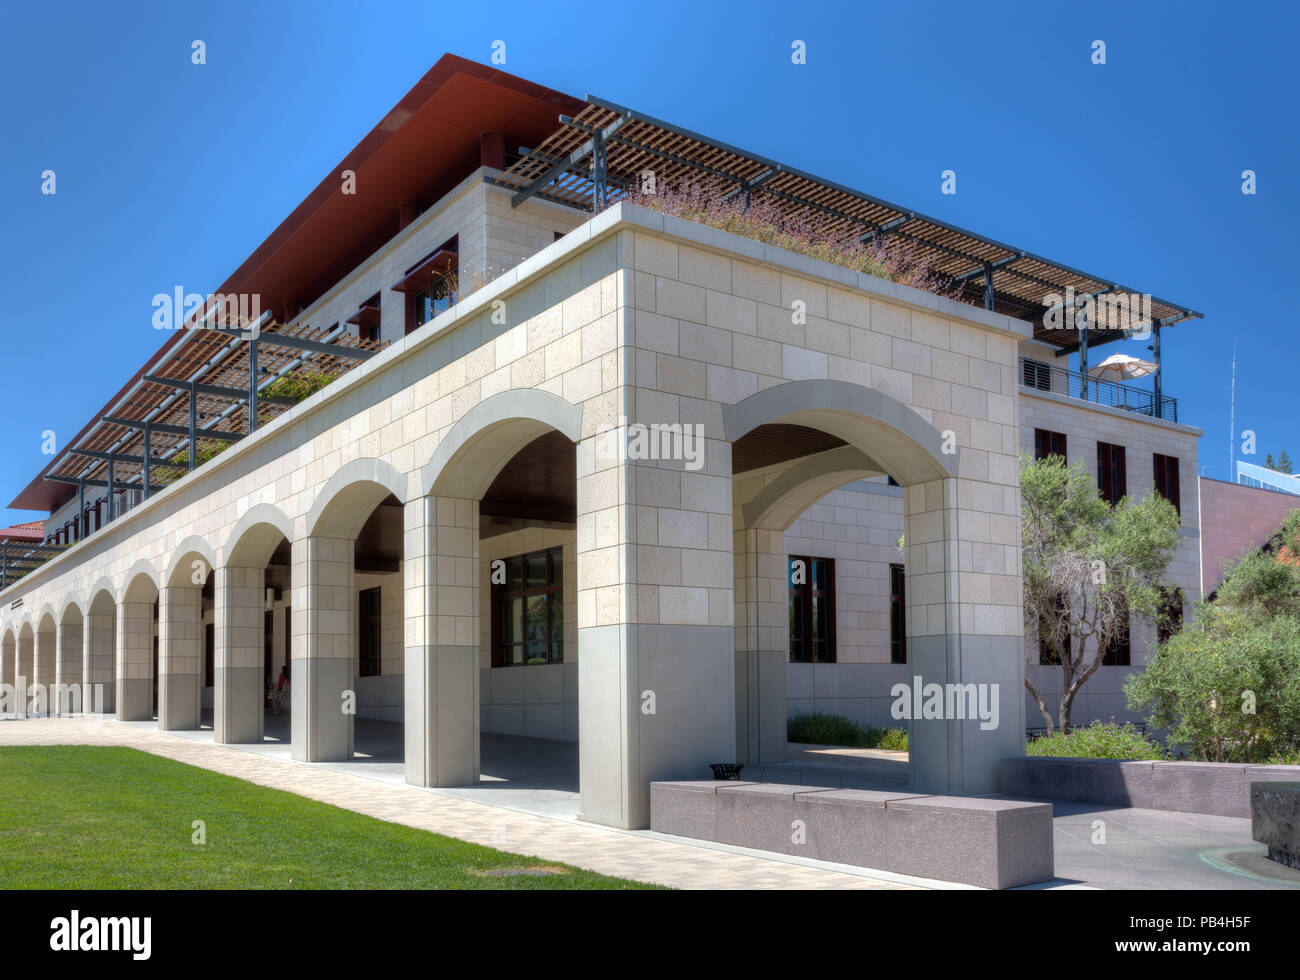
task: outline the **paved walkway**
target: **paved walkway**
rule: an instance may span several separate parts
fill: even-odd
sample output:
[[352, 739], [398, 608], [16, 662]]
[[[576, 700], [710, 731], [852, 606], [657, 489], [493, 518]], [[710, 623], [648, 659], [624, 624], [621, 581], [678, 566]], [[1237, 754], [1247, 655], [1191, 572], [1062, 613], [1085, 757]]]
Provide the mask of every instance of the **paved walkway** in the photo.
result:
[[964, 887], [882, 872], [854, 872], [817, 862], [762, 856], [755, 852], [723, 845], [692, 844], [646, 831], [619, 831], [573, 820], [524, 812], [355, 774], [336, 767], [299, 763], [264, 750], [265, 746], [234, 747], [217, 745], [203, 738], [158, 732], [154, 723], [122, 723], [112, 719], [78, 718], [32, 718], [0, 721], [0, 745], [81, 744], [127, 746], [390, 821], [495, 848], [586, 868], [601, 873], [682, 888], [906, 889]]

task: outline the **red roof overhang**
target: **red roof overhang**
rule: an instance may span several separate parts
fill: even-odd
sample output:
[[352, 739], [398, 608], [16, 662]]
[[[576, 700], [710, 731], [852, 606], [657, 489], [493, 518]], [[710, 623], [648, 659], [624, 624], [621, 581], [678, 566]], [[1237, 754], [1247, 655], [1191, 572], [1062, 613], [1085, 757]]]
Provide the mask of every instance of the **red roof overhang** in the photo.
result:
[[[407, 201], [432, 205], [479, 166], [481, 134], [488, 132], [505, 133], [507, 149], [536, 146], [556, 129], [558, 115], [578, 113], [586, 102], [486, 66], [447, 53], [320, 183], [214, 293], [260, 294], [262, 308], [279, 314], [285, 304], [309, 305], [397, 233], [399, 207]], [[43, 479], [57, 458], [10, 504], [10, 508], [55, 510], [75, 494], [75, 487]], [[177, 330], [95, 417], [105, 414], [185, 336]], [[355, 172], [355, 194], [343, 194], [342, 171]], [[94, 426], [94, 418], [67, 445], [74, 445]]]

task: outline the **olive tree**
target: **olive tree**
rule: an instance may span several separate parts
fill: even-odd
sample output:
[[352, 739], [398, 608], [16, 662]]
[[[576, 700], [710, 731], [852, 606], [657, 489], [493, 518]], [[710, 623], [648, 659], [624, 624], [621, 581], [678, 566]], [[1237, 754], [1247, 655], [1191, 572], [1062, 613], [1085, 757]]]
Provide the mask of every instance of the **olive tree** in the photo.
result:
[[1044, 697], [1027, 675], [1025, 682], [1049, 729], [1069, 732], [1072, 703], [1081, 688], [1101, 665], [1107, 647], [1127, 630], [1130, 614], [1157, 622], [1167, 598], [1164, 577], [1176, 545], [1179, 520], [1173, 505], [1154, 493], [1137, 502], [1125, 497], [1113, 506], [1100, 497], [1094, 475], [1080, 463], [1068, 468], [1059, 455], [1036, 461], [1026, 455], [1021, 461], [1024, 618], [1027, 637], [1037, 635], [1064, 676], [1055, 720]]

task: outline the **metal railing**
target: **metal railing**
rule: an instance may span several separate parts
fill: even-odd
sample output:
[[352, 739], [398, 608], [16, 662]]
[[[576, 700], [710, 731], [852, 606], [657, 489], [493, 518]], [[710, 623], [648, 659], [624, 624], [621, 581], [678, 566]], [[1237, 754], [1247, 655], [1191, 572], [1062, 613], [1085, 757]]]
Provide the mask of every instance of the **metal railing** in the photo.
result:
[[1123, 383], [1095, 378], [1040, 361], [1021, 357], [1020, 362], [1020, 383], [1022, 387], [1054, 393], [1177, 423], [1177, 403], [1175, 398], [1163, 395], [1157, 398], [1154, 392]]

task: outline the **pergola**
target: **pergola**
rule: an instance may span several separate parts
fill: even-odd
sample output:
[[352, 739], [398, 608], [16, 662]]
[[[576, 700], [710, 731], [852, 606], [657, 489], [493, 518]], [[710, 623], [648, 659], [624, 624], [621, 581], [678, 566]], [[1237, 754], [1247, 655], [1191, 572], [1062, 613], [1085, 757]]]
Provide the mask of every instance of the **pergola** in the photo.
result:
[[[911, 254], [958, 288], [958, 295], [969, 303], [1032, 322], [1035, 338], [1057, 347], [1058, 358], [1079, 351], [1081, 372], [1086, 378], [1088, 347], [1125, 339], [1129, 332], [1108, 330], [1050, 329], [1043, 320], [1051, 293], [1063, 298], [1073, 291], [1075, 307], [1111, 294], [1139, 294], [1114, 280], [1090, 274], [682, 128], [590, 94], [577, 114], [558, 116], [559, 126], [534, 148], [525, 148], [495, 183], [512, 191], [514, 207], [534, 196], [596, 213], [626, 196], [645, 170], [652, 170], [659, 185], [706, 179], [726, 189], [723, 200], [743, 195], [748, 201], [760, 196], [839, 238], [852, 234], [864, 243], [898, 240], [907, 243]], [[1196, 311], [1152, 296], [1150, 329], [1155, 362], [1160, 365], [1160, 329], [1202, 315]], [[1158, 402], [1162, 378], [1157, 370], [1155, 381]], [[1062, 319], [1073, 322], [1075, 310], [1070, 308]]]

